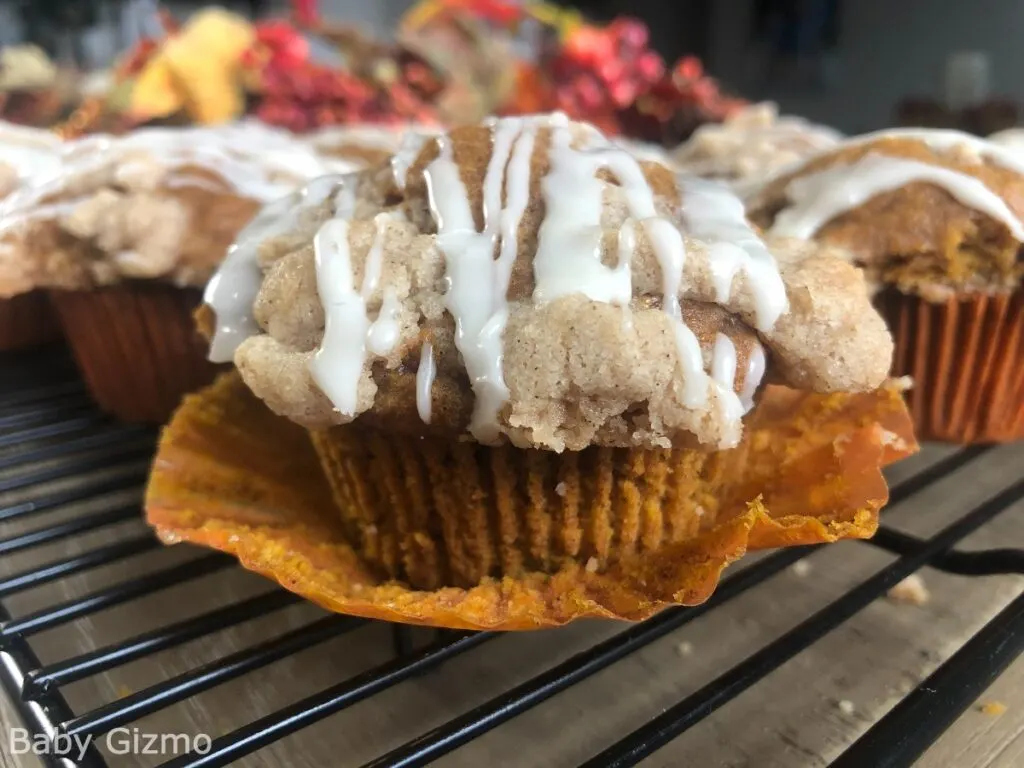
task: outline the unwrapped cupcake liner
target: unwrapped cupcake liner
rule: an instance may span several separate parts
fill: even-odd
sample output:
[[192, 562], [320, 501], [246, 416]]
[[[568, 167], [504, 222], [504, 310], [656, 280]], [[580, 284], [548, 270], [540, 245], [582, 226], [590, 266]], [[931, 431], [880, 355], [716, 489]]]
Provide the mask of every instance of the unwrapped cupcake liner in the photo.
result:
[[[739, 448], [693, 460], [679, 451], [645, 455], [642, 466], [633, 451], [593, 449], [566, 460], [507, 449], [433, 445], [435, 455], [374, 433], [316, 437], [329, 471], [364, 472], [377, 455], [385, 464], [357, 478], [334, 475], [329, 483], [308, 432], [270, 412], [232, 372], [186, 400], [163, 433], [146, 494], [146, 517], [166, 543], [193, 542], [235, 555], [243, 565], [332, 611], [372, 618], [462, 629], [522, 630], [558, 625], [583, 617], [641, 620], [673, 604], [693, 605], [708, 599], [726, 566], [750, 550], [869, 537], [889, 493], [880, 467], [917, 450], [905, 405], [895, 388], [859, 395], [817, 396], [769, 386]], [[370, 451], [362, 460], [352, 454], [360, 443]]]
[[889, 290], [882, 295], [879, 303], [895, 339], [893, 375], [912, 377], [913, 385], [907, 396], [918, 439], [961, 443], [1002, 443], [1024, 438], [1024, 291], [992, 294], [974, 293], [951, 297], [941, 303]]
[[113, 286], [84, 291], [52, 291], [50, 297], [74, 356], [92, 396], [101, 409], [126, 422], [165, 423], [184, 395], [211, 383], [218, 369], [206, 360], [206, 349], [194, 328], [192, 313], [201, 300], [200, 290], [179, 288], [155, 282], [129, 282]]
[[61, 336], [60, 327], [44, 291], [33, 291], [5, 299], [0, 299], [0, 351], [9, 351], [22, 350], [42, 346], [59, 340]]

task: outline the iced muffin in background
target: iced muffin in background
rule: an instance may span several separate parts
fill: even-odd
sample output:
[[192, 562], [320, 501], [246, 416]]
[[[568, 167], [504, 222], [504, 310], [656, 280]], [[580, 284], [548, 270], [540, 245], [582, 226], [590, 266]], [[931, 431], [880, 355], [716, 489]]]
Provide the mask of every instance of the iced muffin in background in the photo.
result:
[[1024, 437], [1024, 260], [1021, 255], [1024, 238], [1024, 156], [1003, 144], [948, 130], [899, 129], [853, 138], [772, 181], [749, 202], [750, 218], [772, 236], [801, 238], [839, 249], [861, 268], [878, 291], [878, 302], [897, 342], [893, 374], [914, 378], [909, 400], [919, 437], [965, 443], [1015, 440]]
[[707, 124], [698, 128], [690, 139], [678, 147], [672, 154], [673, 162], [683, 172], [728, 183], [740, 194], [747, 194], [779, 171], [836, 145], [843, 138], [839, 132], [794, 116], [779, 116], [776, 104], [760, 103], [741, 109], [722, 123]]
[[[44, 183], [57, 174], [60, 162], [61, 140], [51, 132], [0, 121], [0, 223], [6, 217], [7, 199], [34, 183]], [[60, 330], [44, 292], [39, 290], [30, 290], [25, 292], [0, 298], [0, 351], [31, 348], [57, 340], [60, 336]], [[6, 248], [5, 238], [0, 234], [0, 251]]]
[[36, 177], [4, 200], [0, 234], [0, 295], [10, 298], [45, 289], [95, 399], [101, 407], [126, 420], [160, 422], [171, 412], [183, 393], [209, 381], [213, 372], [193, 331], [191, 316], [204, 285], [237, 235], [262, 206], [320, 174], [357, 166], [328, 161], [292, 136], [250, 123], [216, 128], [141, 129], [119, 137], [101, 135], [63, 143], [54, 172]]

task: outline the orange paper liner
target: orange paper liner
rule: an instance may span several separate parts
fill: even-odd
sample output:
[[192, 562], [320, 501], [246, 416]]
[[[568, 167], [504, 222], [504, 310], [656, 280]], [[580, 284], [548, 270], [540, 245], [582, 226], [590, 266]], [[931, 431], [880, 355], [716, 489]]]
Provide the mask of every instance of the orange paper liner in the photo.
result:
[[77, 363], [93, 398], [101, 409], [123, 421], [145, 423], [165, 423], [186, 394], [211, 383], [218, 369], [206, 360], [206, 349], [195, 329], [191, 314], [202, 299], [197, 289], [183, 289], [155, 282], [132, 282], [88, 291], [52, 291], [50, 296]]
[[913, 378], [913, 386], [906, 396], [919, 439], [962, 443], [1000, 443], [1024, 439], [1024, 290], [1010, 294], [974, 294], [951, 298], [944, 302], [932, 302], [891, 290], [882, 296], [880, 303], [896, 342], [893, 374]]
[[166, 543], [189, 541], [236, 555], [242, 564], [327, 609], [370, 618], [460, 629], [521, 630], [554, 626], [585, 617], [642, 620], [672, 604], [696, 605], [710, 597], [724, 567], [752, 549], [825, 542], [872, 536], [888, 492], [880, 467], [917, 450], [902, 397], [891, 389], [858, 396], [817, 396], [770, 388], [741, 447], [735, 451], [734, 483], [719, 489], [722, 501], [718, 524], [692, 538], [594, 572], [581, 563], [566, 564], [554, 574], [532, 572], [519, 578], [485, 579], [470, 588], [447, 587], [426, 592], [377, 577], [350, 544], [306, 431], [272, 414], [250, 394], [235, 374], [228, 374], [204, 392], [188, 397], [162, 436], [147, 491], [146, 516]]
[[40, 291], [33, 291], [6, 299], [0, 299], [0, 351], [11, 351], [27, 349], [45, 345], [59, 340], [61, 336], [60, 328], [46, 294]]

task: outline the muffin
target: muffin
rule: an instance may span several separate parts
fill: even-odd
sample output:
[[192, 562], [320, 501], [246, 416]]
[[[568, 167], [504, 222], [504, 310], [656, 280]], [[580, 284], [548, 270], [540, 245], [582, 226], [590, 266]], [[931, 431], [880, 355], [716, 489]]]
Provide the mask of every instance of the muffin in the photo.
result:
[[727, 182], [742, 194], [748, 193], [774, 174], [811, 156], [835, 146], [841, 139], [841, 135], [833, 129], [811, 123], [799, 117], [779, 116], [776, 104], [760, 103], [743, 108], [720, 124], [709, 124], [699, 127], [690, 139], [678, 147], [672, 155], [674, 163], [683, 172]]
[[320, 129], [307, 137], [317, 152], [327, 157], [351, 162], [363, 167], [370, 167], [385, 163], [401, 148], [403, 139], [411, 133], [418, 135], [429, 135], [435, 131], [425, 126], [416, 126], [383, 124], [379, 125], [345, 125]]
[[[191, 540], [235, 552], [245, 564], [337, 611], [449, 626], [527, 628], [587, 615], [641, 618], [671, 603], [706, 599], [721, 568], [748, 548], [869, 535], [885, 495], [879, 464], [913, 449], [898, 396], [878, 391], [888, 372], [893, 343], [855, 267], [805, 242], [771, 252], [745, 220], [742, 203], [718, 183], [678, 178], [664, 165], [636, 159], [591, 128], [557, 115], [499, 119], [410, 144], [394, 161], [394, 171], [321, 179], [266, 216], [259, 244], [232, 253], [207, 291], [217, 359], [233, 358], [238, 374], [187, 400], [164, 436], [147, 496], [148, 517], [167, 541]], [[820, 393], [868, 393], [814, 395], [766, 386], [769, 380]], [[314, 453], [327, 483], [321, 488], [310, 468]], [[254, 406], [253, 393], [279, 418]]]
[[5, 246], [0, 267], [0, 295], [9, 298], [45, 288], [96, 403], [111, 413], [127, 421], [160, 422], [175, 408], [182, 394], [210, 381], [214, 371], [194, 330], [191, 314], [200, 301], [201, 289], [237, 235], [263, 204], [326, 172], [339, 168], [291, 136], [250, 124], [207, 129], [142, 129], [120, 137], [96, 136], [65, 143], [55, 171], [20, 188], [4, 200], [0, 236]]
[[[45, 182], [56, 174], [59, 165], [60, 139], [51, 132], [0, 121], [0, 217], [5, 215], [6, 199], [32, 183]], [[0, 351], [30, 348], [57, 340], [61, 334], [44, 291], [29, 290], [15, 295], [0, 295]], [[8, 239], [0, 237], [0, 260], [7, 258], [2, 252], [10, 247]]]
[[1012, 441], [1024, 437], [1024, 296], [1020, 287], [1024, 269], [1020, 246], [1024, 239], [1024, 157], [1006, 146], [949, 130], [899, 129], [855, 138], [776, 178], [750, 201], [750, 218], [771, 236], [809, 239], [842, 252], [865, 271], [896, 340], [893, 374], [912, 377], [914, 384], [908, 396], [919, 437], [960, 443]]

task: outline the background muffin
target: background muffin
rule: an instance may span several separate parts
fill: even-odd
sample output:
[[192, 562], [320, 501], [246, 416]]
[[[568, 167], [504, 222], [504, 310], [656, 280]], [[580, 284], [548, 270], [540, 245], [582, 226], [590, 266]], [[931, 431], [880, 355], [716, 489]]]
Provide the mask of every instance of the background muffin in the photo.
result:
[[[8, 203], [4, 200], [34, 183], [44, 183], [57, 174], [60, 162], [60, 139], [51, 132], [0, 121], [0, 218], [4, 217]], [[29, 289], [12, 295], [10, 290], [0, 294], [0, 350], [24, 349], [55, 341], [61, 334], [44, 292]], [[12, 258], [9, 239], [0, 235], [0, 261], [6, 261]], [[21, 279], [16, 271], [9, 276], [15, 285]]]
[[333, 167], [296, 139], [252, 124], [211, 129], [143, 129], [121, 137], [96, 136], [65, 144], [56, 174], [23, 187], [5, 200], [1, 233], [5, 247], [0, 270], [0, 286], [7, 297], [46, 287], [91, 391], [101, 407], [129, 421], [162, 421], [185, 392], [208, 381], [213, 374], [192, 327], [191, 315], [205, 283], [240, 230], [264, 204]]
[[698, 128], [690, 138], [673, 152], [672, 157], [678, 168], [684, 172], [729, 183], [741, 194], [749, 193], [777, 172], [836, 145], [843, 138], [838, 131], [792, 116], [780, 116], [774, 103], [760, 103], [740, 109], [720, 124], [711, 123]]
[[867, 272], [869, 280], [879, 288], [878, 303], [889, 323], [897, 343], [894, 374], [912, 376], [916, 385], [908, 395], [920, 437], [961, 442], [1014, 440], [1024, 436], [1024, 304], [1020, 285], [1024, 270], [1020, 247], [1024, 239], [1024, 159], [1005, 147], [953, 131], [896, 130], [856, 138], [771, 182], [750, 204], [751, 219], [774, 236], [808, 238], [840, 249]]

